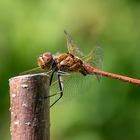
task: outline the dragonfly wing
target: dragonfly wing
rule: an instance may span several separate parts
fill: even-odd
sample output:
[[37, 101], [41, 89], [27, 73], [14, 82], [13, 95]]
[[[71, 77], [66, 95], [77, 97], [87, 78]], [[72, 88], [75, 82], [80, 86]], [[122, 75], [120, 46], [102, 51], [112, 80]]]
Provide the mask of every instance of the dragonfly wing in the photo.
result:
[[66, 37], [67, 43], [68, 52], [74, 55], [75, 56], [79, 56], [79, 57], [83, 56], [83, 54], [77, 46], [73, 39], [72, 40], [72, 36], [66, 31], [64, 31]]
[[[100, 46], [96, 46], [91, 52], [82, 58], [83, 61], [88, 64], [96, 68], [101, 69], [102, 67], [102, 63], [103, 59], [102, 55], [103, 56], [102, 48]], [[101, 75], [95, 75], [99, 81], [99, 78], [100, 80]]]
[[102, 49], [100, 46], [96, 46], [91, 52], [90, 50], [90, 53], [83, 57], [82, 60], [86, 63], [91, 65], [96, 68], [101, 68], [102, 66], [103, 57], [102, 59], [103, 54]]
[[[87, 93], [87, 88], [90, 84], [89, 85], [90, 81], [92, 84], [94, 79], [91, 75], [85, 76], [84, 76], [80, 73], [72, 73], [69, 75], [62, 75], [62, 77], [64, 88], [63, 96], [57, 104], [61, 104], [60, 105], [66, 102], [68, 102], [76, 98], [81, 96], [79, 95], [85, 95], [83, 94]], [[57, 78], [57, 74], [54, 79], [56, 80], [52, 83], [52, 84], [50, 88], [50, 93], [51, 95], [57, 93], [57, 96], [51, 97], [51, 103], [52, 103], [59, 98], [60, 94], [58, 93], [60, 93], [59, 84]]]
[[49, 71], [43, 69], [39, 67], [37, 67], [23, 72], [21, 73], [18, 74], [20, 75], [30, 74], [43, 73], [48, 73], [49, 75]]

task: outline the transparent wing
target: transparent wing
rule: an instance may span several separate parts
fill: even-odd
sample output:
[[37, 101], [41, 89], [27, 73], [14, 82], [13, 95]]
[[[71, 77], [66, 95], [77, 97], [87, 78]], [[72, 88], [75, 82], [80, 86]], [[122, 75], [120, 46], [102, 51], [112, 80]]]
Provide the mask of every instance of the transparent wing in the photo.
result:
[[89, 64], [94, 67], [96, 68], [100, 68], [101, 70], [103, 59], [103, 55], [102, 48], [100, 46], [96, 46], [90, 53], [83, 57], [82, 56], [82, 60], [86, 63]]
[[[101, 69], [102, 69], [103, 56], [103, 52], [101, 47], [100, 46], [96, 46], [91, 52], [82, 58], [83, 61], [88, 64], [96, 68]], [[101, 75], [98, 74], [97, 76], [97, 74], [95, 75], [98, 80], [102, 79], [101, 78]]]
[[44, 73], [45, 71], [45, 73], [49, 71], [43, 69], [39, 67], [37, 67], [32, 69], [19, 73], [19, 75], [31, 74], [40, 73]]
[[[80, 96], [86, 94], [88, 89], [91, 85], [90, 83], [94, 83], [94, 81], [92, 80], [94, 80], [93, 76], [89, 75], [88, 76], [84, 76], [80, 73], [71, 73], [71, 74], [66, 76], [62, 76], [64, 88], [63, 97], [58, 101], [59, 102], [55, 104], [57, 105], [60, 104], [60, 105], [67, 102], [71, 101], [73, 99], [77, 99], [75, 98], [82, 97]], [[51, 97], [51, 103], [53, 103], [58, 97], [59, 99], [60, 94], [59, 94], [60, 89], [59, 88], [59, 84], [57, 79], [57, 75], [55, 75], [54, 81], [51, 86], [50, 89], [50, 93], [51, 95], [55, 93], [59, 93], [56, 96]]]
[[66, 31], [64, 31], [66, 37], [67, 43], [68, 52], [74, 55], [75, 56], [79, 56], [79, 57], [83, 56], [83, 54], [77, 46], [72, 38], [72, 36]]

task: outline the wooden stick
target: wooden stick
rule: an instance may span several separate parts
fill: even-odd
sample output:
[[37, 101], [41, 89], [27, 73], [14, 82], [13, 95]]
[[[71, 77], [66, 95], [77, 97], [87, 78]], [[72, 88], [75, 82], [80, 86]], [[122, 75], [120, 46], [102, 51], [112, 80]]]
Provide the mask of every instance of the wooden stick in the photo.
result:
[[11, 129], [10, 127], [11, 135], [11, 140], [50, 140], [50, 127], [49, 106], [49, 98], [47, 99], [43, 99], [44, 96], [49, 96], [49, 79], [47, 75], [42, 73], [42, 74], [23, 75], [21, 76], [14, 77], [9, 80], [10, 88], [10, 99], [11, 105], [10, 103], [11, 119]]

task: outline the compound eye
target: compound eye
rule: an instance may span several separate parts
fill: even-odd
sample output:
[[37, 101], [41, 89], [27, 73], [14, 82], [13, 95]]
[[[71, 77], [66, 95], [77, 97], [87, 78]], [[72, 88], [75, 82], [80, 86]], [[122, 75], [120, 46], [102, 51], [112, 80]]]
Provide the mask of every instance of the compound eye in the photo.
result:
[[44, 60], [49, 61], [51, 61], [53, 58], [51, 54], [47, 52], [48, 53], [44, 53], [43, 56]]
[[47, 53], [49, 52], [43, 54], [43, 59], [46, 66], [49, 67], [53, 64], [54, 60], [52, 55], [50, 54], [52, 53]]
[[47, 69], [51, 68], [52, 64], [53, 66], [54, 61], [53, 56], [52, 57], [51, 53], [47, 52], [42, 55], [41, 54], [39, 58], [38, 59], [38, 65], [43, 69]]

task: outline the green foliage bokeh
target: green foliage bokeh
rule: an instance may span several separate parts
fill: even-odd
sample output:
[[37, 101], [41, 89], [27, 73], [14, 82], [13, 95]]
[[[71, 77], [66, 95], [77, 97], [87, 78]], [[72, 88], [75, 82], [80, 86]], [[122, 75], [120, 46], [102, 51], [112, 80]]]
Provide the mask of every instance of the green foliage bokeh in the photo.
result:
[[[28, 0], [23, 1], [1, 0], [0, 5], [0, 84], [0, 139], [6, 140], [10, 139], [9, 124], [10, 126], [9, 99], [9, 92], [8, 79], [13, 76], [17, 75], [21, 72], [37, 66], [36, 61], [37, 57], [42, 53], [46, 51], [52, 52], [54, 54], [57, 52], [65, 52], [67, 51], [65, 38], [63, 33], [64, 29], [69, 30], [80, 49], [85, 53], [89, 52], [96, 44], [100, 44], [104, 52], [104, 57], [102, 69], [108, 71], [132, 77], [140, 78], [140, 67], [139, 63], [140, 57], [140, 17], [140, 2], [137, 0], [132, 1], [128, 0], [116, 0], [112, 1], [94, 0], [65, 0], [58, 1], [56, 0], [44, 0], [36, 1]], [[101, 81], [99, 83], [93, 76], [93, 79], [87, 80], [84, 86], [79, 87], [76, 92], [83, 95], [71, 101], [57, 106], [57, 103], [51, 110], [51, 139], [54, 140], [94, 140], [140, 140], [140, 87], [121, 82], [120, 81], [102, 77]], [[72, 82], [69, 91], [74, 92], [74, 82]]]

